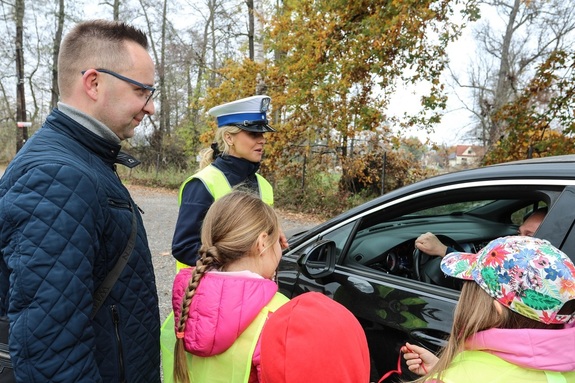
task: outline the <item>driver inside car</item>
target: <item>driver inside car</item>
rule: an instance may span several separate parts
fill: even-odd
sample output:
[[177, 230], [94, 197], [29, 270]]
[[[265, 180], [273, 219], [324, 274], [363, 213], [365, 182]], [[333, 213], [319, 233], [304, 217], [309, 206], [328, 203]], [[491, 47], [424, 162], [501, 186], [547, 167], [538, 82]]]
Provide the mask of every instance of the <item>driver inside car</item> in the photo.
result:
[[[455, 249], [444, 244], [431, 232], [427, 232], [418, 237], [415, 242], [415, 247], [427, 255], [443, 257], [446, 255], [456, 250]], [[547, 207], [543, 207], [535, 210], [526, 217], [523, 223], [518, 229], [518, 234], [522, 236], [527, 236], [532, 237], [545, 217], [547, 211]]]

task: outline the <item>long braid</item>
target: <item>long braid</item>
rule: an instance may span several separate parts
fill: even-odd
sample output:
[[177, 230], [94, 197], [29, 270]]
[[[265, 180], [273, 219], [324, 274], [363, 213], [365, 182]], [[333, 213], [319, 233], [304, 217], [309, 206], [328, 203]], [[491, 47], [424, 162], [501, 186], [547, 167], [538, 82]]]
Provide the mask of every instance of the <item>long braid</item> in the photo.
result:
[[174, 348], [174, 365], [173, 374], [176, 382], [189, 383], [189, 375], [187, 367], [186, 354], [183, 337], [186, 322], [188, 318], [189, 310], [193, 296], [195, 295], [196, 289], [200, 281], [207, 271], [214, 268], [219, 262], [217, 260], [217, 248], [213, 246], [210, 247], [202, 246], [199, 251], [201, 256], [196, 263], [196, 266], [186, 288], [182, 302], [182, 307], [180, 317], [178, 321], [176, 342]]

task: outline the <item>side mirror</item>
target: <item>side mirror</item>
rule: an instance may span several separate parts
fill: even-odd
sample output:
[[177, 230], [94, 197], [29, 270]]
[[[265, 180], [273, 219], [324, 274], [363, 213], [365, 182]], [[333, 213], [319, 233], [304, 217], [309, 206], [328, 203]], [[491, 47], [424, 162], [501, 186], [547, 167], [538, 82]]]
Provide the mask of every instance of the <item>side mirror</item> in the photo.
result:
[[332, 274], [335, 269], [336, 253], [336, 246], [334, 241], [330, 240], [321, 240], [314, 243], [304, 250], [302, 254], [298, 260], [298, 264], [303, 274], [307, 277], [313, 279], [322, 278]]

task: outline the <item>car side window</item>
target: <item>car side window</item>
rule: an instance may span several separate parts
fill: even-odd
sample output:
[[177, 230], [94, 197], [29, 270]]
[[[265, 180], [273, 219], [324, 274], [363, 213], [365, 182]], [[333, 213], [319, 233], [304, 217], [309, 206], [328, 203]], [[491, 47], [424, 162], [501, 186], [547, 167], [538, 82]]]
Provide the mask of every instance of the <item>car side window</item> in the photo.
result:
[[331, 240], [335, 242], [337, 259], [340, 257], [348, 239], [350, 238], [350, 235], [356, 221], [354, 221], [340, 227], [325, 234], [321, 239]]
[[519, 226], [525, 221], [527, 217], [537, 209], [541, 209], [547, 207], [547, 203], [543, 201], [539, 201], [532, 204], [526, 206], [516, 211], [511, 214], [511, 219], [513, 223]]
[[[415, 257], [415, 240], [422, 234], [432, 231], [444, 245], [462, 251], [476, 252], [492, 239], [502, 236], [516, 234], [518, 225], [522, 222], [524, 213], [536, 208], [542, 203], [530, 198], [523, 200], [517, 198], [516, 194], [510, 193], [504, 197], [495, 198], [489, 193], [476, 192], [472, 194], [459, 191], [458, 198], [452, 197], [444, 193], [440, 195], [429, 195], [380, 210], [362, 218], [361, 224], [352, 233], [353, 237], [349, 246], [343, 263], [352, 267], [367, 268], [381, 272], [415, 280], [426, 281], [422, 276], [426, 264], [439, 260], [438, 254], [425, 254]], [[516, 223], [512, 216], [522, 217]]]

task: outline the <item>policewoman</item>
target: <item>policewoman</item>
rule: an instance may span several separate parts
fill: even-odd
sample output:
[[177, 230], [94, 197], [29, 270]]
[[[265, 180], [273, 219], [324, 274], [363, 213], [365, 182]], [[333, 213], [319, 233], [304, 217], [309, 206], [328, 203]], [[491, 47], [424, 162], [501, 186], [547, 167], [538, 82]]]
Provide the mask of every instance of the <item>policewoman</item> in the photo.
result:
[[[248, 190], [259, 195], [261, 199], [269, 205], [273, 205], [273, 189], [269, 182], [257, 173], [264, 152], [263, 150], [266, 140], [263, 134], [276, 131], [269, 126], [266, 116], [271, 100], [270, 96], [258, 95], [223, 104], [210, 109], [208, 113], [217, 118], [218, 127], [211, 147], [200, 151], [200, 170], [185, 180], [180, 187], [179, 196], [179, 211], [172, 243], [172, 253], [177, 261], [177, 269], [195, 265], [199, 255], [201, 226], [208, 210], [214, 201], [232, 191], [232, 188]], [[175, 342], [174, 323], [174, 314], [172, 311], [161, 326], [161, 344], [163, 379], [164, 383], [173, 383], [173, 351]], [[282, 248], [288, 245], [282, 232], [281, 238]]]
[[271, 100], [268, 96], [258, 95], [223, 104], [210, 109], [208, 113], [217, 118], [218, 127], [214, 141], [210, 148], [202, 150], [199, 171], [184, 181], [180, 188], [179, 197], [179, 212], [172, 243], [172, 253], [180, 265], [195, 265], [200, 245], [200, 231], [202, 222], [208, 209], [215, 200], [228, 193], [234, 188], [238, 188], [251, 191], [259, 195], [261, 199], [270, 205], [273, 205], [273, 190], [269, 182], [258, 173], [266, 142], [265, 133], [276, 131], [268, 125], [266, 116]]

